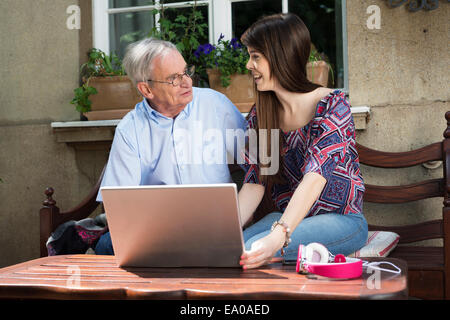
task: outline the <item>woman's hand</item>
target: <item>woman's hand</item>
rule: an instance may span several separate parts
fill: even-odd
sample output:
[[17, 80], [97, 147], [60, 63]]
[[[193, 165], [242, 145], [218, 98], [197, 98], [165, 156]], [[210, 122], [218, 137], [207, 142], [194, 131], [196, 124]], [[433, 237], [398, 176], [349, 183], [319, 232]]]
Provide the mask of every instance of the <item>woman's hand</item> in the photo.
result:
[[[312, 172], [305, 175], [295, 191], [287, 207], [280, 220], [288, 224], [292, 232], [308, 213], [314, 203], [320, 195], [326, 183], [326, 179], [319, 174]], [[242, 254], [240, 263], [244, 269], [255, 268], [265, 264], [269, 263], [278, 250], [280, 250], [286, 240], [286, 235], [282, 226], [278, 225], [271, 233], [253, 243], [250, 251], [246, 251]], [[245, 212], [249, 213], [254, 211], [264, 195], [264, 189], [261, 185], [244, 184], [239, 195], [239, 201], [241, 213]], [[259, 187], [259, 194], [257, 202], [248, 197], [252, 194], [250, 190], [254, 190]], [[242, 221], [246, 222], [251, 215], [247, 214], [241, 217]]]
[[268, 264], [274, 256], [282, 247], [285, 241], [285, 234], [281, 228], [277, 228], [268, 235], [254, 242], [251, 247], [250, 251], [246, 251], [241, 255], [240, 265], [242, 265], [243, 269], [247, 269], [256, 268], [263, 265]]

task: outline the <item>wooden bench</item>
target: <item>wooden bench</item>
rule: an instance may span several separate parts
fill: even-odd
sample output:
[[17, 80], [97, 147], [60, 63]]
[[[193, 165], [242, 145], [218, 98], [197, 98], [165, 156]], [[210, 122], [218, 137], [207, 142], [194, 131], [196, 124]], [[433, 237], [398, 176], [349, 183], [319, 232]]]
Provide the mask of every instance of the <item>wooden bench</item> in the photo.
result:
[[[375, 203], [402, 203], [437, 197], [443, 197], [442, 219], [434, 220], [412, 225], [402, 226], [381, 226], [369, 225], [369, 230], [381, 230], [397, 232], [400, 236], [399, 245], [391, 252], [390, 257], [404, 259], [408, 265], [408, 277], [409, 295], [414, 297], [428, 299], [450, 299], [450, 157], [450, 111], [445, 114], [447, 127], [444, 133], [444, 139], [440, 142], [435, 143], [413, 151], [396, 153], [377, 151], [357, 144], [361, 163], [368, 166], [393, 169], [409, 167], [422, 164], [431, 161], [443, 161], [443, 173], [441, 178], [429, 180], [409, 185], [397, 186], [379, 186], [366, 184], [366, 190], [363, 201]], [[46, 240], [59, 224], [72, 220], [79, 220], [88, 217], [99, 205], [95, 200], [103, 174], [87, 197], [77, 206], [69, 211], [61, 212], [52, 197], [54, 192], [53, 188], [47, 188], [45, 192], [47, 199], [43, 202], [43, 206], [40, 210], [40, 256], [47, 256]], [[415, 246], [408, 244], [429, 239], [443, 239], [443, 247]], [[266, 211], [268, 199], [266, 197], [258, 209], [259, 213]]]

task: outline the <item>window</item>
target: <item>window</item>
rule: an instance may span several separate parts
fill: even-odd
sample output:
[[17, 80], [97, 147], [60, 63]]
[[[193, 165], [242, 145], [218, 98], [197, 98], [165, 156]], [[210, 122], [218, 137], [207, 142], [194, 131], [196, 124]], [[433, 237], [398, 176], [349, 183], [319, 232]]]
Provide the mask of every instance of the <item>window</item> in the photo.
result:
[[[221, 33], [228, 39], [241, 36], [244, 30], [261, 16], [281, 12], [293, 12], [300, 16], [310, 30], [312, 42], [319, 52], [323, 53], [333, 69], [334, 73], [335, 87], [348, 91], [346, 30], [345, 23], [345, 16], [346, 0], [197, 0], [197, 5], [208, 24], [208, 39], [204, 42], [216, 43]], [[158, 21], [159, 17], [152, 14], [152, 10], [159, 7], [161, 3], [167, 8], [171, 8], [167, 13], [175, 16], [184, 11], [186, 14], [195, 1], [153, 0], [93, 0], [94, 46], [106, 52], [114, 52], [123, 58], [124, 50], [128, 44], [146, 37]]]

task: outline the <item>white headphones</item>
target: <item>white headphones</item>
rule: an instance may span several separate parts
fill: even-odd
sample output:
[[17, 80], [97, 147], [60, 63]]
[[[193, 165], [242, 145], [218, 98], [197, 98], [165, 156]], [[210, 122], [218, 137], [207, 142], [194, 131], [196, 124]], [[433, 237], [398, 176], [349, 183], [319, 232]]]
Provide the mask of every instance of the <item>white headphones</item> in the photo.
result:
[[330, 256], [329, 252], [326, 247], [322, 245], [319, 243], [310, 243], [310, 244], [306, 246], [302, 245], [299, 246], [299, 250], [302, 251], [298, 254], [300, 255], [306, 259], [306, 261], [316, 263], [328, 263], [330, 259]]
[[345, 262], [346, 260], [345, 256], [341, 254], [335, 256], [331, 254], [325, 246], [317, 242], [313, 242], [306, 246], [302, 245], [299, 246], [299, 257], [302, 257], [306, 261], [310, 263], [319, 263], [340, 262]]
[[356, 278], [362, 275], [362, 261], [359, 259], [346, 257], [341, 254], [334, 255], [330, 253], [326, 247], [319, 243], [311, 243], [305, 246], [301, 245], [299, 246], [296, 270], [299, 273], [307, 272], [331, 278]]
[[[361, 260], [356, 258], [346, 257], [342, 254], [332, 255], [325, 246], [319, 243], [311, 243], [307, 245], [299, 245], [298, 255], [296, 269], [296, 273], [310, 273], [326, 277], [333, 278], [348, 279], [357, 278], [362, 275], [363, 267], [396, 274], [401, 274], [401, 269], [392, 263], [387, 261], [376, 261], [370, 262]], [[392, 266], [395, 270], [378, 267], [382, 264], [387, 264]]]

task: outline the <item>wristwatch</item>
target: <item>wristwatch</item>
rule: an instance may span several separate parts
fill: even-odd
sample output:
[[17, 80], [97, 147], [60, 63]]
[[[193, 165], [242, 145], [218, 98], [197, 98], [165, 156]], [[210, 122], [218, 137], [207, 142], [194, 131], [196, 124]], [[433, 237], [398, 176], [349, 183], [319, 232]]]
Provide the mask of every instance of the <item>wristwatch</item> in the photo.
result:
[[274, 222], [271, 228], [271, 232], [274, 230], [277, 225], [279, 225], [283, 227], [283, 231], [285, 232], [285, 241], [282, 248], [281, 249], [281, 254], [283, 257], [284, 253], [284, 248], [288, 246], [291, 241], [291, 232], [289, 226], [284, 221], [280, 220]]

